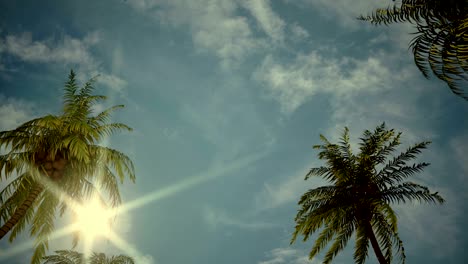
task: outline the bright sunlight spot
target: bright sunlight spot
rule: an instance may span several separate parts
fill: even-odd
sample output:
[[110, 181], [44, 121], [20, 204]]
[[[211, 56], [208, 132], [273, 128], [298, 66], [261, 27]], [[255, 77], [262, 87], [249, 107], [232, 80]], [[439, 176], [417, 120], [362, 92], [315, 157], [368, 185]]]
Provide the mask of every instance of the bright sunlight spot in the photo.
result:
[[107, 236], [111, 230], [110, 229], [110, 221], [113, 215], [110, 210], [103, 206], [101, 202], [97, 199], [93, 199], [86, 204], [80, 206], [76, 208], [76, 225], [81, 235], [88, 239], [93, 239], [100, 236]]

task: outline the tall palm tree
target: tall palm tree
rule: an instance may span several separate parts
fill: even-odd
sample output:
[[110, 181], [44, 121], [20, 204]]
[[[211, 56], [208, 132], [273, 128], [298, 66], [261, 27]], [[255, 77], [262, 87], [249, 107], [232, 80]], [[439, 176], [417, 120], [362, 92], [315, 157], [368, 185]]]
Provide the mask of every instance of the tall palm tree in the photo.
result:
[[468, 79], [468, 0], [402, 0], [397, 2], [394, 6], [386, 9], [378, 9], [368, 16], [360, 16], [359, 19], [371, 22], [376, 25], [404, 22], [409, 22], [415, 24], [417, 28], [417, 33], [411, 44], [415, 63], [424, 76], [428, 78], [431, 71], [438, 78], [447, 83], [452, 92], [467, 100], [468, 96], [466, 87]]
[[43, 259], [46, 261], [42, 264], [104, 264], [133, 264], [135, 263], [134, 259], [128, 256], [124, 255], [113, 256], [109, 257], [102, 253], [94, 253], [85, 261], [83, 254], [75, 251], [69, 250], [59, 250], [54, 252], [57, 254], [46, 256]]
[[121, 123], [109, 123], [110, 116], [113, 111], [123, 107], [123, 105], [113, 106], [97, 114], [93, 113], [97, 103], [107, 97], [100, 95], [93, 95], [93, 79], [89, 80], [81, 89], [77, 86], [75, 74], [72, 70], [65, 85], [63, 109], [61, 115], [47, 115], [27, 122], [12, 130], [0, 132], [0, 147], [9, 150], [6, 154], [0, 156], [0, 181], [11, 181], [0, 193], [0, 239], [10, 232], [10, 243], [30, 223], [30, 235], [36, 237], [32, 263], [38, 263], [48, 247], [48, 238], [54, 229], [54, 222], [57, 210], [62, 216], [67, 207], [66, 203], [54, 189], [77, 201], [82, 201], [96, 191], [96, 183], [107, 193], [112, 206], [120, 205], [121, 201], [118, 182], [122, 183], [125, 177], [129, 177], [134, 183], [135, 177], [133, 163], [126, 155], [114, 149], [99, 145], [104, 138], [120, 130], [132, 131], [130, 127]]
[[417, 157], [415, 156], [431, 142], [422, 142], [412, 146], [397, 156], [387, 161], [386, 157], [391, 154], [400, 143], [400, 133], [385, 128], [385, 124], [381, 124], [373, 132], [366, 130], [363, 134], [359, 147], [360, 153], [353, 155], [349, 141], [349, 132], [346, 127], [339, 144], [332, 144], [323, 135], [319, 136], [324, 143], [313, 147], [320, 150], [319, 159], [326, 161], [326, 165], [311, 169], [304, 179], [316, 176], [326, 179], [330, 185], [308, 190], [300, 199], [298, 203], [301, 207], [295, 219], [296, 225], [291, 242], [293, 244], [299, 234], [304, 235], [304, 242], [314, 233], [321, 229], [320, 233], [311, 250], [309, 257], [312, 258], [322, 250], [333, 239], [333, 243], [326, 254], [323, 263], [330, 263], [335, 256], [345, 247], [352, 235], [356, 232], [356, 242], [354, 256], [355, 263], [362, 264], [368, 255], [369, 240], [380, 264], [391, 263], [393, 256], [393, 248], [397, 251], [400, 260], [403, 264], [405, 260], [404, 248], [397, 231], [397, 218], [390, 204], [395, 202], [402, 203], [414, 200], [425, 202], [444, 203], [443, 198], [437, 193], [431, 193], [428, 188], [412, 182], [404, 181], [409, 177], [421, 171], [430, 164], [422, 163], [407, 165], [407, 161]]

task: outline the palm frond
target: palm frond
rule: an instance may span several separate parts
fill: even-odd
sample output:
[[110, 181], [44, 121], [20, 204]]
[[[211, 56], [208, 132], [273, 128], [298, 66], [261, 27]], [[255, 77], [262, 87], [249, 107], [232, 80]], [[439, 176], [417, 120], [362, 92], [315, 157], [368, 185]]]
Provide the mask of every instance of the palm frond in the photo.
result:
[[437, 193], [431, 193], [427, 187], [407, 182], [397, 185], [401, 181], [421, 171], [430, 164], [424, 163], [405, 165], [408, 161], [415, 158], [430, 142], [421, 142], [410, 147], [405, 151], [387, 162], [378, 173], [376, 167], [385, 162], [388, 155], [392, 154], [400, 144], [401, 133], [386, 128], [384, 122], [372, 131], [365, 129], [360, 144], [360, 153], [355, 155], [350, 151], [348, 131], [346, 128], [338, 144], [331, 143], [324, 136], [320, 137], [325, 144], [313, 147], [320, 150], [318, 157], [325, 161], [325, 165], [310, 169], [306, 176], [305, 180], [312, 176], [318, 176], [329, 180], [331, 185], [318, 187], [307, 191], [300, 198], [298, 203], [300, 207], [294, 219], [296, 225], [292, 235], [291, 244], [302, 234], [304, 242], [315, 232], [320, 232], [310, 252], [309, 258], [316, 256], [329, 242], [334, 241], [324, 257], [324, 263], [330, 263], [338, 253], [343, 250], [353, 233], [356, 232], [356, 240], [354, 258], [356, 263], [363, 264], [368, 255], [370, 241], [379, 261], [390, 263], [397, 254], [400, 262], [404, 264], [405, 256], [402, 242], [398, 235], [397, 216], [389, 204], [416, 200], [423, 202], [443, 203], [443, 198]]
[[355, 226], [351, 219], [347, 219], [348, 221], [338, 229], [340, 231], [339, 232], [335, 238], [334, 242], [330, 248], [327, 252], [324, 258], [323, 263], [331, 263], [331, 262], [337, 254], [345, 248], [355, 229]]
[[312, 176], [316, 176], [321, 177], [327, 180], [333, 180], [333, 173], [331, 169], [327, 167], [323, 166], [316, 168], [311, 168], [305, 177], [305, 180], [309, 179]]
[[132, 258], [128, 256], [122, 255], [118, 255], [120, 256], [115, 256], [111, 257], [111, 261], [110, 264], [135, 264], [135, 260]]
[[121, 152], [117, 151], [117, 150], [106, 147], [98, 146], [91, 146], [91, 151], [100, 160], [105, 164], [108, 164], [108, 167], [114, 169], [122, 184], [125, 176], [128, 176], [133, 183], [135, 180], [135, 171], [133, 163], [129, 157]]
[[43, 257], [43, 259], [47, 261], [43, 264], [49, 264], [47, 263], [54, 264], [84, 264], [84, 258], [83, 254], [72, 250], [57, 250], [55, 255], [51, 255]]
[[111, 124], [106, 124], [95, 127], [94, 126], [95, 131], [100, 137], [101, 138], [105, 136], [109, 136], [113, 134], [118, 131], [124, 130], [128, 131], [132, 131], [133, 129], [130, 127], [124, 124], [120, 123], [109, 123]]
[[[34, 253], [32, 262], [37, 264], [48, 248], [48, 237], [54, 228], [55, 212], [59, 209], [61, 216], [66, 211], [67, 205], [48, 190], [43, 191], [43, 186], [37, 184], [44, 180], [55, 185], [68, 196], [77, 201], [81, 201], [97, 189], [92, 180], [96, 172], [101, 168], [105, 168], [102, 185], [109, 195], [112, 204], [117, 204], [121, 202], [117, 177], [122, 181], [127, 176], [134, 182], [135, 178], [134, 166], [131, 159], [122, 153], [109, 148], [97, 146], [102, 140], [104, 136], [109, 136], [118, 131], [125, 130], [131, 131], [131, 128], [121, 123], [108, 123], [110, 115], [113, 111], [124, 106], [118, 105], [110, 108], [92, 117], [95, 104], [101, 100], [105, 100], [106, 96], [94, 95], [93, 78], [80, 89], [77, 84], [75, 72], [71, 71], [65, 84], [63, 100], [63, 112], [59, 115], [49, 115], [33, 119], [20, 125], [16, 129], [0, 132], [0, 148], [8, 149], [8, 153], [0, 156], [0, 180], [9, 179], [13, 176], [20, 175], [15, 179], [0, 192], [0, 223], [4, 224], [10, 220], [12, 216], [17, 217], [16, 209], [24, 210], [23, 202], [31, 202], [32, 206], [28, 208], [13, 230], [10, 238], [14, 239], [27, 224], [31, 224], [31, 236], [36, 236]], [[57, 157], [66, 163], [65, 167], [58, 169], [62, 175], [58, 178], [51, 177], [44, 169], [46, 165], [55, 162]], [[8, 232], [3, 226], [2, 233]]]
[[[394, 158], [390, 161], [376, 174], [376, 178], [381, 179], [385, 181], [385, 178], [389, 179], [388, 176], [402, 169], [406, 164], [406, 162], [415, 158], [417, 154], [421, 153], [421, 150], [425, 149], [432, 142], [428, 141], [423, 141], [425, 142], [418, 143], [410, 147], [404, 152], [403, 152]], [[421, 169], [430, 164], [425, 163], [421, 163], [421, 165], [417, 165], [415, 169]], [[395, 177], [394, 181], [395, 180], [397, 181], [401, 178]]]
[[364, 228], [360, 225], [358, 225], [356, 229], [356, 240], [355, 249], [353, 257], [355, 261], [356, 264], [364, 264], [367, 257], [368, 257], [369, 237], [366, 233]]
[[403, 203], [415, 200], [419, 202], [434, 203], [440, 203], [440, 204], [444, 203], [444, 199], [437, 193], [431, 193], [427, 187], [414, 183], [410, 182], [406, 182], [399, 185], [390, 187], [382, 192], [382, 199], [389, 203]]
[[414, 60], [417, 67], [426, 78], [430, 77], [429, 73], [431, 72], [438, 78], [446, 83], [453, 93], [468, 101], [468, 92], [466, 89], [466, 83], [468, 80], [468, 68], [467, 64], [468, 58], [467, 40], [466, 35], [468, 32], [468, 4], [463, 0], [448, 0], [444, 1], [436, 0], [404, 0], [400, 3], [386, 9], [378, 9], [370, 15], [357, 17], [361, 20], [367, 21], [375, 25], [395, 23], [408, 22], [416, 25], [417, 30], [416, 37], [412, 40], [411, 45], [414, 56]]
[[101, 112], [95, 116], [90, 118], [89, 118], [88, 122], [94, 127], [98, 127], [99, 125], [104, 124], [110, 121], [110, 116], [114, 111], [126, 107], [123, 105], [115, 105]]

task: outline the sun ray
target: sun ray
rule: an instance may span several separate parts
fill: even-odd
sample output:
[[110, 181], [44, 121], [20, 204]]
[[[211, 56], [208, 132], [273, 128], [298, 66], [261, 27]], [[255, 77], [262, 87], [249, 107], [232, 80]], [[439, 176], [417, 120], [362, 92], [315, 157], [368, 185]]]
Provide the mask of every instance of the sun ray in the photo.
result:
[[[159, 190], [154, 191], [132, 201], [126, 203], [118, 207], [114, 208], [109, 212], [108, 217], [115, 217], [120, 214], [142, 207], [151, 202], [155, 202], [171, 196], [205, 182], [219, 177], [232, 172], [240, 168], [245, 167], [254, 162], [266, 156], [269, 152], [263, 151], [233, 161], [228, 164], [224, 163], [217, 163], [209, 170]], [[47, 179], [43, 179], [41, 183], [45, 185], [55, 195], [64, 201], [73, 212], [77, 213], [84, 206], [61, 191], [57, 184]], [[117, 235], [111, 229], [105, 236], [109, 241], [129, 255], [137, 257], [142, 256], [139, 251]], [[33, 247], [35, 243], [30, 241], [11, 248], [8, 252], [0, 250], [0, 260], [12, 257]], [[79, 226], [75, 223], [67, 226], [52, 233], [49, 239], [52, 240], [65, 236], [79, 230]], [[85, 241], [85, 256], [91, 252], [93, 239], [89, 239], [89, 241]]]
[[122, 239], [113, 232], [110, 232], [109, 236], [108, 234], [109, 239], [115, 246], [121, 250], [127, 255], [135, 258], [139, 258], [143, 256], [136, 248]]
[[[28, 240], [28, 241], [8, 249], [8, 251], [5, 251], [0, 249], [0, 263], [2, 259], [6, 259], [21, 253], [30, 249], [34, 247], [34, 240]], [[76, 226], [74, 225], [68, 225], [56, 231], [55, 231], [50, 235], [49, 240], [53, 240], [58, 239], [67, 235], [70, 234], [76, 230]]]
[[267, 152], [263, 150], [263, 152], [256, 153], [234, 161], [228, 164], [221, 163], [217, 164], [207, 171], [184, 180], [162, 189], [154, 191], [141, 197], [127, 203], [115, 209], [115, 213], [117, 214], [129, 211], [143, 206], [148, 203], [156, 201], [168, 197], [212, 179], [216, 178], [229, 173], [246, 166], [266, 156]]

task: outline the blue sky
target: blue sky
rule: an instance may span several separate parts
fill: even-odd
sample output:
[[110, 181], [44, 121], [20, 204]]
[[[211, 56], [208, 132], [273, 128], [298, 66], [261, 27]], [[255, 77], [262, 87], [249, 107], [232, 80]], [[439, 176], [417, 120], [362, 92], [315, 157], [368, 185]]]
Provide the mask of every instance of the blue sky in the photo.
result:
[[[466, 263], [468, 207], [467, 124], [468, 103], [452, 94], [445, 84], [436, 79], [426, 80], [416, 69], [408, 46], [413, 28], [409, 25], [375, 27], [354, 19], [360, 14], [367, 14], [377, 6], [387, 6], [391, 1], [353, 0], [276, 0], [137, 0], [119, 1], [1, 1], [0, 9], [0, 130], [12, 129], [30, 118], [60, 111], [62, 88], [70, 69], [74, 69], [82, 82], [98, 74], [97, 91], [110, 97], [108, 104], [125, 104], [126, 108], [113, 117], [133, 127], [135, 131], [114, 136], [107, 143], [133, 157], [137, 174], [136, 184], [125, 183], [121, 188], [125, 201], [129, 202], [144, 196], [147, 202], [121, 216], [117, 221], [118, 233], [134, 250], [129, 250], [143, 264], [216, 263], [289, 264], [320, 263], [322, 255], [311, 261], [306, 258], [314, 239], [289, 246], [298, 199], [304, 191], [324, 183], [319, 180], [302, 180], [309, 168], [320, 164], [311, 146], [319, 143], [319, 133], [335, 141], [346, 125], [355, 143], [364, 129], [373, 129], [382, 122], [403, 132], [403, 146], [426, 140], [434, 142], [420, 157], [432, 166], [414, 179], [442, 193], [447, 202], [444, 206], [407, 204], [395, 206], [399, 216], [400, 234], [405, 244], [407, 263]], [[27, 250], [0, 260], [1, 263], [26, 263], [31, 253]], [[122, 249], [107, 241], [100, 241], [95, 248], [110, 254], [123, 253]], [[335, 263], [352, 263], [352, 243], [336, 259]], [[51, 243], [51, 250], [68, 249], [72, 240], [63, 238]], [[7, 252], [29, 239], [26, 235], [11, 244], [1, 241], [2, 248]], [[371, 251], [368, 263], [377, 263]], [[66, 225], [67, 218], [58, 222]]]

